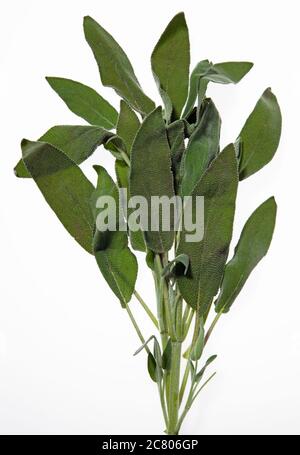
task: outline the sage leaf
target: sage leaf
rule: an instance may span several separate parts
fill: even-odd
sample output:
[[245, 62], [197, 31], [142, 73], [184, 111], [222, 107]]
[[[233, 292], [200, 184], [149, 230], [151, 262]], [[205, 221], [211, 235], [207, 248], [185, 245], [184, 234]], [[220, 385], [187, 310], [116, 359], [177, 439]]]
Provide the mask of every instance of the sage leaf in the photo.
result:
[[197, 98], [199, 94], [199, 104], [201, 104], [205, 96], [207, 86], [209, 82], [219, 83], [224, 84], [237, 83], [249, 72], [253, 65], [251, 62], [225, 62], [213, 64], [207, 60], [204, 60], [199, 62], [191, 73], [188, 98], [182, 117], [187, 118], [192, 111]]
[[178, 190], [180, 186], [181, 180], [181, 176], [180, 171], [181, 161], [185, 151], [185, 135], [186, 125], [184, 120], [176, 120], [176, 121], [167, 126], [167, 136], [170, 148], [172, 165], [172, 169], [174, 180], [174, 186], [176, 194], [178, 194]]
[[94, 222], [92, 212], [90, 208], [90, 197], [95, 188], [85, 176], [77, 165], [61, 151], [49, 144], [37, 141], [36, 142], [23, 139], [21, 144], [23, 160], [28, 171], [34, 180], [49, 205], [55, 213], [61, 222], [74, 239], [87, 251], [92, 253], [93, 230]]
[[[171, 170], [171, 156], [161, 109], [160, 106], [145, 118], [135, 138], [132, 148], [131, 157], [130, 180], [130, 196], [143, 196], [146, 200], [148, 204], [148, 220], [149, 230], [147, 230], [148, 226], [142, 226], [148, 248], [157, 253], [168, 251], [172, 246], [174, 238], [173, 227], [171, 223], [169, 230], [162, 230], [162, 214], [161, 205], [159, 205], [157, 214], [149, 216], [150, 208], [152, 203], [151, 198], [152, 196], [173, 198], [174, 194], [173, 176]], [[158, 231], [151, 230], [151, 221], [155, 220], [159, 222]]]
[[118, 114], [114, 107], [93, 89], [81, 83], [68, 79], [57, 77], [46, 77], [47, 81], [52, 88], [62, 99], [73, 113], [84, 119], [90, 124], [99, 126], [109, 130], [115, 128], [117, 122]]
[[156, 362], [152, 353], [150, 352], [148, 353], [147, 364], [148, 370], [150, 377], [153, 380], [151, 381], [157, 382]]
[[166, 115], [167, 120], [180, 118], [181, 111], [186, 101], [188, 91], [189, 77], [190, 52], [189, 35], [184, 13], [178, 13], [171, 21], [163, 33], [155, 47], [151, 57], [151, 64], [153, 73], [160, 93], [165, 105]]
[[185, 154], [182, 163], [182, 167], [181, 192], [182, 196], [186, 196], [190, 195], [208, 167], [211, 162], [216, 156], [218, 154], [219, 148], [221, 121], [219, 114], [212, 100], [208, 100], [205, 110], [198, 125], [193, 132], [189, 140]]
[[102, 85], [114, 88], [116, 92], [136, 110], [144, 115], [153, 110], [155, 106], [153, 102], [144, 93], [135, 75], [134, 71], [130, 62], [123, 50], [110, 34], [93, 19], [87, 15], [84, 19], [84, 29], [85, 37], [93, 53], [99, 68]]
[[[99, 230], [99, 223], [96, 222], [96, 230], [93, 245], [94, 254], [99, 268], [103, 276], [114, 293], [120, 301], [122, 306], [125, 306], [130, 300], [135, 287], [138, 267], [136, 257], [128, 247], [127, 236], [126, 230], [120, 230], [124, 227], [120, 223], [116, 223], [115, 230]], [[105, 169], [100, 166], [94, 166], [98, 175], [97, 188], [93, 193], [90, 200], [96, 220], [101, 210], [96, 208], [96, 202], [100, 196], [111, 196], [115, 201], [116, 210], [118, 215], [120, 209], [119, 202], [119, 195], [117, 187]]]
[[242, 129], [238, 138], [241, 143], [241, 154], [239, 164], [239, 168], [240, 180], [243, 180], [258, 171], [272, 159], [277, 149], [279, 143], [281, 132], [281, 112], [276, 98], [269, 87], [264, 91]]
[[[69, 158], [77, 164], [80, 164], [86, 160], [95, 150], [99, 146], [106, 143], [113, 134], [101, 127], [91, 126], [58, 125], [53, 127], [38, 139], [38, 141], [45, 142], [64, 152]], [[31, 176], [26, 167], [22, 159], [21, 159], [16, 166], [14, 170], [17, 177], [27, 178]]]
[[187, 303], [201, 315], [205, 314], [213, 298], [217, 292], [222, 278], [232, 234], [232, 229], [235, 207], [235, 202], [238, 182], [237, 167], [237, 162], [233, 145], [229, 145], [222, 153], [218, 155], [195, 188], [192, 194], [193, 203], [195, 203], [195, 196], [204, 196], [204, 231], [202, 240], [198, 242], [187, 241], [186, 236], [187, 232], [184, 226], [181, 235], [178, 247], [177, 254], [187, 254], [190, 260], [190, 266], [187, 275], [178, 277], [178, 283], [180, 291]]
[[200, 358], [202, 354], [204, 346], [205, 333], [204, 328], [203, 320], [201, 317], [200, 323], [199, 332], [195, 343], [191, 351], [190, 357], [192, 361], [198, 361]]
[[135, 113], [125, 101], [121, 100], [120, 107], [120, 113], [118, 118], [117, 127], [117, 133], [123, 140], [127, 150], [129, 156], [130, 155], [132, 144], [136, 134], [140, 126], [140, 121]]
[[275, 225], [277, 208], [275, 200], [271, 197], [259, 206], [248, 219], [243, 229], [232, 259], [227, 263], [221, 287], [220, 293], [215, 304], [215, 308], [216, 312], [228, 312], [231, 306], [243, 287], [247, 279], [255, 267], [266, 254], [270, 245]]
[[212, 356], [208, 358], [205, 364], [200, 371], [196, 374], [195, 378], [195, 382], [198, 383], [199, 383], [203, 376], [206, 369], [217, 357], [217, 355], [212, 355]]

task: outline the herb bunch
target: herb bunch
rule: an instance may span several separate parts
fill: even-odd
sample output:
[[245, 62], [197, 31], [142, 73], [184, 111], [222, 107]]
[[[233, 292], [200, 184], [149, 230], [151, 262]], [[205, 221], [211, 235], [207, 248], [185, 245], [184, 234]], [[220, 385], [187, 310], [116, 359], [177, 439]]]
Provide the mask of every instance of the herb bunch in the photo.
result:
[[[46, 77], [48, 83], [74, 113], [84, 119], [89, 125], [60, 125], [52, 127], [36, 141], [22, 140], [22, 157], [14, 169], [18, 177], [33, 179], [48, 203], [66, 229], [87, 252], [94, 256], [104, 278], [130, 318], [142, 345], [136, 353], [146, 351], [148, 372], [157, 387], [167, 435], [178, 434], [188, 412], [198, 395], [214, 374], [206, 376], [206, 370], [216, 357], [204, 358], [205, 346], [217, 322], [223, 314], [228, 312], [254, 268], [267, 252], [271, 242], [276, 216], [276, 204], [273, 196], [262, 203], [251, 215], [243, 228], [232, 258], [227, 262], [232, 233], [238, 184], [258, 171], [272, 159], [278, 146], [281, 130], [281, 114], [276, 98], [268, 87], [262, 94], [235, 141], [220, 151], [221, 120], [214, 102], [205, 95], [209, 83], [237, 84], [253, 66], [250, 62], [225, 62], [214, 64], [207, 60], [200, 61], [190, 74], [190, 51], [189, 36], [184, 14], [179, 12], [170, 22], [154, 48], [151, 58], [152, 71], [164, 106], [158, 106], [145, 94], [124, 51], [109, 33], [90, 17], [84, 17], [84, 34], [98, 65], [102, 84], [113, 88], [121, 98], [119, 112], [92, 88], [72, 80], [56, 77]], [[126, 229], [100, 230], [95, 222], [102, 209], [96, 206], [99, 196], [111, 195], [119, 208], [119, 188], [126, 188], [130, 197], [142, 196], [150, 203], [151, 197], [204, 196], [204, 233], [200, 242], [189, 242], [184, 226], [171, 226], [169, 230], [133, 230], [129, 224]], [[138, 263], [133, 250], [144, 252], [149, 271], [153, 275], [156, 294], [156, 311], [147, 305], [136, 289]], [[100, 165], [94, 166], [98, 180], [95, 188], [79, 167], [101, 145], [115, 157], [115, 179]], [[128, 304], [134, 294], [153, 323], [153, 335], [146, 340]], [[216, 312], [213, 322], [207, 327], [209, 312]]]

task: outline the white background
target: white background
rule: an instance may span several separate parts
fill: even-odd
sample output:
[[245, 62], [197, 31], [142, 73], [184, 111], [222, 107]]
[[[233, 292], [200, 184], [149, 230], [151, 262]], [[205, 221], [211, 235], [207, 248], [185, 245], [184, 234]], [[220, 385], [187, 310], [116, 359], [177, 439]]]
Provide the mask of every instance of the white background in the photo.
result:
[[[136, 1], [21, 1], [12, 0], [1, 3], [1, 94], [1, 202], [0, 348], [0, 432], [6, 434], [160, 434], [164, 429], [155, 385], [148, 379], [144, 355], [131, 356], [140, 344], [126, 315], [102, 278], [94, 260], [70, 238], [46, 204], [32, 181], [15, 179], [12, 169], [21, 154], [19, 144], [22, 136], [34, 140], [54, 124], [83, 124], [82, 120], [72, 114], [44, 80], [44, 75], [69, 77], [92, 86], [118, 107], [118, 98], [111, 89], [101, 87], [97, 67], [82, 32], [82, 17], [88, 13], [109, 30], [126, 51], [146, 92], [159, 102], [148, 59], [156, 42], [171, 17], [184, 9], [189, 26], [192, 51], [192, 65], [206, 57], [215, 62], [227, 60], [251, 60], [256, 65], [238, 86], [210, 85], [209, 90], [223, 118], [222, 145], [236, 138], [244, 121], [265, 88], [271, 86], [281, 105], [283, 117], [283, 135], [277, 155], [268, 167], [240, 184], [234, 244], [247, 217], [264, 200], [274, 193], [279, 207], [277, 226], [270, 252], [255, 270], [230, 313], [222, 317], [207, 348], [207, 355], [218, 353], [215, 365], [218, 374], [203, 393], [183, 426], [183, 434], [300, 434], [300, 303], [298, 295], [299, 271], [299, 109], [300, 103], [299, 14], [296, 1], [232, 1], [192, 2], [172, 0], [156, 2]], [[150, 274], [142, 263], [137, 288], [154, 309], [154, 298]], [[113, 162], [107, 151], [100, 149], [84, 167], [91, 179], [95, 177], [90, 164], [102, 163], [112, 170]], [[133, 300], [132, 305], [146, 337], [152, 334], [152, 328]]]

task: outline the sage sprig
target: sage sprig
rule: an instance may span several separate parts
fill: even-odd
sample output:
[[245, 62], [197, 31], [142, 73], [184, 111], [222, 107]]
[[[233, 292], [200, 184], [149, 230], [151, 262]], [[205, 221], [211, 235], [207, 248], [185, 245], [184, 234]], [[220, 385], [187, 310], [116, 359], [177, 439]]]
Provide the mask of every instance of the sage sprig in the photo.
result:
[[[222, 150], [220, 146], [221, 119], [217, 107], [206, 94], [209, 83], [234, 84], [239, 83], [254, 65], [248, 61], [212, 63], [208, 60], [201, 60], [190, 74], [190, 49], [188, 27], [183, 13], [179, 13], [170, 22], [155, 46], [151, 58], [151, 68], [162, 100], [157, 106], [144, 92], [124, 51], [111, 35], [91, 17], [84, 18], [84, 34], [96, 60], [103, 85], [113, 88], [121, 98], [119, 112], [95, 90], [79, 82], [59, 77], [46, 77], [48, 83], [74, 114], [85, 120], [89, 125], [55, 125], [35, 141], [21, 140], [22, 156], [15, 168], [16, 177], [32, 178], [61, 223], [77, 242], [94, 257], [102, 275], [128, 315], [141, 343], [135, 354], [146, 353], [146, 365], [150, 378], [157, 387], [167, 435], [178, 434], [193, 403], [216, 373], [206, 374], [217, 355], [206, 357], [206, 345], [217, 323], [223, 314], [228, 313], [254, 268], [266, 254], [271, 242], [276, 220], [276, 202], [272, 196], [255, 210], [244, 226], [232, 257], [228, 259], [232, 237], [238, 187], [240, 182], [258, 171], [272, 159], [278, 146], [281, 132], [281, 112], [275, 96], [268, 87], [258, 100], [236, 139]], [[136, 289], [138, 262], [133, 250], [143, 251], [156, 294], [156, 305], [148, 305]], [[115, 159], [115, 175], [114, 179], [101, 164], [94, 166], [97, 176], [96, 187], [87, 178], [79, 166], [100, 146]], [[147, 340], [130, 307], [133, 295], [152, 322], [153, 332]], [[215, 313], [212, 323], [208, 325], [211, 313]]]

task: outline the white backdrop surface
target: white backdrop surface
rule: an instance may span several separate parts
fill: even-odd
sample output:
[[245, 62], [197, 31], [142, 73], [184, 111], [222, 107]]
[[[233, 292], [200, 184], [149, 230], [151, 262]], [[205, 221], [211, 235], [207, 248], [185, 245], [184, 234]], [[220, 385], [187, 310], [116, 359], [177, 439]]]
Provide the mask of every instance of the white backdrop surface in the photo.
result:
[[[118, 108], [118, 99], [112, 90], [101, 86], [97, 68], [82, 32], [82, 16], [89, 14], [107, 28], [126, 51], [146, 92], [159, 103], [159, 97], [150, 71], [149, 57], [158, 38], [170, 19], [179, 11], [185, 11], [189, 27], [192, 50], [192, 65], [205, 57], [215, 62], [230, 60], [249, 60], [256, 63], [248, 76], [237, 86], [210, 85], [208, 92], [213, 98], [222, 116], [222, 145], [234, 139], [264, 88], [271, 86], [281, 105], [283, 118], [283, 134], [278, 153], [270, 165], [240, 185], [233, 245], [247, 217], [267, 197], [274, 194], [279, 207], [276, 231], [269, 254], [256, 269], [229, 314], [223, 316], [207, 348], [207, 354], [219, 354], [215, 364], [217, 375], [204, 392], [183, 426], [184, 434], [300, 434], [300, 300], [298, 294], [299, 272], [299, 112], [300, 36], [298, 2], [292, 0], [191, 2], [172, 0], [162, 2], [81, 0], [23, 1], [12, 0], [1, 4], [0, 53], [1, 164], [0, 171], [1, 198], [0, 353], [0, 434], [161, 434], [163, 425], [155, 384], [148, 379], [144, 355], [132, 356], [139, 343], [127, 317], [105, 283], [92, 257], [87, 254], [69, 237], [48, 207], [33, 182], [15, 179], [12, 169], [21, 154], [19, 144], [22, 136], [34, 140], [54, 124], [83, 124], [81, 120], [70, 112], [44, 80], [46, 75], [72, 78], [92, 86]], [[151, 276], [142, 263], [137, 288], [147, 301], [154, 303]], [[90, 164], [101, 163], [113, 170], [113, 161], [106, 151], [98, 150], [84, 168], [91, 179], [96, 180]], [[147, 337], [152, 334], [152, 328], [133, 300], [132, 305]]]

